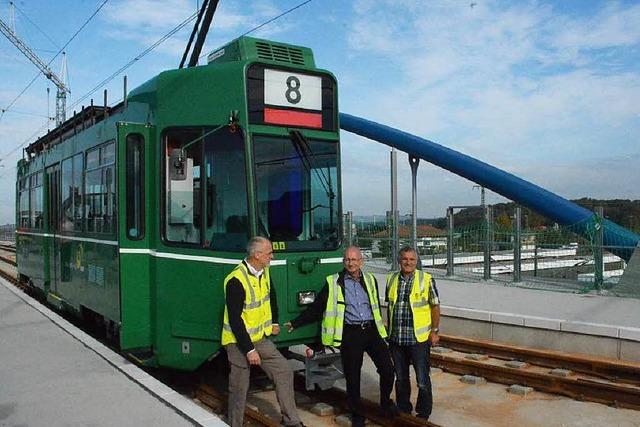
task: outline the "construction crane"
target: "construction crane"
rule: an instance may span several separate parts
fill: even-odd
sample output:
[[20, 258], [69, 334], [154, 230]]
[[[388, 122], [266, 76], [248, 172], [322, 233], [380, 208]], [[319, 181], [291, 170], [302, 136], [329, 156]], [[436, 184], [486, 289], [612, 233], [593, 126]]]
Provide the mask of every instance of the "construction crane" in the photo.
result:
[[0, 19], [0, 30], [31, 62], [50, 80], [57, 86], [56, 103], [56, 125], [58, 126], [66, 120], [66, 96], [70, 91], [61, 78], [60, 78], [49, 68], [47, 64], [42, 61], [31, 48], [30, 49], [5, 22]]

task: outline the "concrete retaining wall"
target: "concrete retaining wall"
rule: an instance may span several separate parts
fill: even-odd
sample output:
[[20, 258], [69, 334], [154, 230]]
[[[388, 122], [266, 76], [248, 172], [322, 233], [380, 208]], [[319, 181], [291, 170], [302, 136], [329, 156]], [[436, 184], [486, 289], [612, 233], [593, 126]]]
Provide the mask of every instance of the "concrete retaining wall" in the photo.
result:
[[622, 327], [608, 325], [520, 315], [511, 313], [501, 313], [441, 305], [442, 318], [440, 329], [445, 334], [489, 340], [535, 348], [561, 351], [640, 362], [640, 328]]

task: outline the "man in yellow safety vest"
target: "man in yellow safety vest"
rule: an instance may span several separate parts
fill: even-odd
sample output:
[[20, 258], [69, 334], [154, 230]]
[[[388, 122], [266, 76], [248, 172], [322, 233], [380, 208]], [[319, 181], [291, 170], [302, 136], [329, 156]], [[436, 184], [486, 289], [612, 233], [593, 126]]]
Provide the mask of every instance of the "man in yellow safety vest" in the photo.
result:
[[260, 365], [274, 382], [277, 399], [280, 405], [283, 418], [283, 426], [302, 426], [294, 399], [293, 372], [287, 361], [267, 337], [271, 335], [278, 335], [280, 330], [277, 320], [278, 315], [276, 298], [269, 272], [269, 264], [273, 257], [272, 245], [268, 239], [261, 237], [254, 237], [247, 244], [247, 256], [224, 280], [225, 306], [221, 343], [226, 349], [230, 366], [228, 412], [229, 424], [233, 427], [242, 427], [250, 376], [250, 365]]
[[345, 250], [343, 258], [344, 269], [338, 273], [327, 277], [324, 286], [313, 304], [291, 322], [284, 323], [289, 332], [298, 327], [322, 319], [321, 342], [326, 346], [339, 347], [346, 383], [348, 402], [352, 415], [352, 427], [363, 427], [365, 418], [360, 402], [360, 382], [364, 351], [370, 356], [375, 365], [380, 376], [380, 402], [384, 412], [391, 417], [397, 414], [397, 409], [391, 400], [390, 395], [393, 387], [394, 371], [387, 345], [384, 340], [387, 336], [380, 311], [377, 282], [373, 275], [362, 271], [363, 258], [359, 247], [351, 246]]
[[390, 333], [389, 342], [396, 373], [396, 399], [400, 412], [411, 414], [413, 408], [410, 401], [409, 362], [413, 362], [418, 388], [418, 396], [415, 409], [418, 417], [428, 419], [431, 414], [433, 402], [430, 375], [430, 347], [439, 343], [439, 331], [440, 313], [438, 292], [434, 281], [428, 272], [417, 270], [417, 252], [408, 246], [401, 249], [398, 256], [401, 271], [392, 273], [387, 278], [386, 298], [389, 304], [388, 312]]

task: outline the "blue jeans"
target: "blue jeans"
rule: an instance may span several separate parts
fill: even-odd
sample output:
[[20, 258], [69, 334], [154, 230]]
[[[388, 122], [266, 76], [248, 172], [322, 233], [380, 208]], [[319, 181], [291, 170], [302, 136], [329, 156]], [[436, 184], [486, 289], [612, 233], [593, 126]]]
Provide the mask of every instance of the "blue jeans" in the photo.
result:
[[424, 342], [409, 346], [401, 346], [394, 343], [390, 343], [390, 349], [396, 373], [396, 397], [398, 409], [402, 412], [411, 413], [413, 408], [410, 400], [411, 388], [410, 384], [409, 365], [412, 361], [414, 368], [418, 389], [418, 396], [415, 408], [418, 416], [427, 418], [431, 415], [433, 402], [432, 395], [432, 387], [430, 377], [430, 341]]

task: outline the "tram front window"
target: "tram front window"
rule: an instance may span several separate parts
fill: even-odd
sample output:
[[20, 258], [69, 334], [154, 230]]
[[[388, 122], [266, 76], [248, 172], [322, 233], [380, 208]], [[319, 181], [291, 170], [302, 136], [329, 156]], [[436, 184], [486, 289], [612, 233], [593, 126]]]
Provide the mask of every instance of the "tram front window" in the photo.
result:
[[274, 242], [284, 242], [286, 250], [327, 250], [336, 249], [339, 244], [339, 187], [337, 177], [337, 166], [338, 144], [334, 142], [307, 139], [297, 132], [292, 132], [289, 138], [258, 136], [254, 137], [258, 218], [258, 233], [264, 235]]

